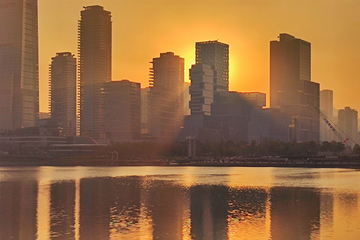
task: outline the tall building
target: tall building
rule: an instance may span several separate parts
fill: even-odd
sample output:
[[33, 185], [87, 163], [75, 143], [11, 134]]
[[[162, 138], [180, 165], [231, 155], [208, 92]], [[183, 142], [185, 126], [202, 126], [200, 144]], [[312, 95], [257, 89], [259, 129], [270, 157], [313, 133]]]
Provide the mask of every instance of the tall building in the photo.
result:
[[150, 78], [149, 113], [149, 131], [158, 142], [167, 143], [174, 141], [176, 139], [182, 125], [184, 113], [184, 59], [171, 52], [161, 53], [159, 58], [153, 58], [152, 64], [153, 66], [150, 70], [151, 77]]
[[50, 106], [51, 118], [56, 121], [58, 125], [61, 129], [61, 135], [66, 136], [76, 136], [76, 82], [76, 58], [74, 58], [74, 55], [69, 52], [62, 52], [56, 54], [56, 56], [52, 58], [52, 61], [50, 67]]
[[358, 142], [358, 132], [357, 134], [358, 128], [358, 112], [354, 109], [349, 108], [351, 107], [346, 107], [343, 109], [339, 110], [338, 115], [338, 125], [341, 130], [340, 133], [344, 139], [350, 138], [346, 141], [352, 145], [354, 144], [353, 141]]
[[196, 64], [206, 64], [211, 66], [214, 73], [214, 80], [213, 84], [214, 92], [221, 92], [229, 90], [229, 45], [224, 43], [219, 42], [217, 41], [196, 42]]
[[141, 110], [140, 83], [131, 82], [127, 80], [118, 81], [106, 82], [104, 85], [104, 114], [105, 134], [105, 138], [114, 142], [127, 142], [139, 139], [141, 130], [141, 116], [140, 112]]
[[[320, 92], [320, 111], [327, 117], [329, 121], [334, 122], [333, 111], [334, 107], [333, 106], [333, 91], [331, 90], [323, 90], [321, 91]], [[320, 120], [320, 141], [326, 141], [330, 142], [334, 140], [337, 141], [339, 140], [335, 135], [328, 125], [323, 121]]]
[[35, 126], [37, 122], [39, 109], [39, 95], [38, 72], [38, 32], [37, 9], [37, 0], [0, 0], [0, 129], [14, 129]]
[[190, 75], [191, 85], [189, 90], [191, 97], [189, 104], [191, 111], [191, 115], [211, 115], [211, 105], [213, 102], [213, 96], [214, 98], [213, 90], [214, 72], [210, 65], [204, 64], [197, 64], [192, 66], [190, 70]]
[[108, 82], [111, 81], [111, 68], [112, 46], [112, 29], [111, 14], [109, 11], [105, 11], [101, 6], [96, 5], [84, 7], [84, 9], [81, 13], [81, 19], [79, 22], [79, 58], [80, 90], [80, 134], [98, 139], [104, 138], [103, 100], [102, 89], [104, 82]]
[[291, 136], [289, 140], [298, 141], [319, 141], [319, 115], [318, 111], [319, 107], [319, 84], [311, 81], [311, 43], [294, 37], [288, 34], [280, 34], [279, 40], [270, 42], [270, 104], [271, 108], [278, 108], [287, 113], [293, 119], [291, 123], [289, 132]]

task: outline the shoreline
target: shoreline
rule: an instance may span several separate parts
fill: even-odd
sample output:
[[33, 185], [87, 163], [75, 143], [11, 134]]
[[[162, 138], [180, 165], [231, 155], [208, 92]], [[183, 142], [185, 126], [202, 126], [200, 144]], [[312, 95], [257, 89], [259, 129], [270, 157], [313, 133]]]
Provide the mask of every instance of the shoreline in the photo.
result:
[[322, 158], [292, 159], [288, 160], [287, 158], [242, 158], [231, 160], [227, 159], [213, 160], [190, 160], [186, 158], [179, 160], [173, 160], [169, 159], [165, 160], [113, 160], [106, 158], [51, 158], [47, 156], [0, 156], [0, 167], [14, 167], [47, 166], [108, 166], [175, 166], [188, 166], [211, 167], [289, 167], [312, 168], [341, 168], [360, 169], [360, 158]]

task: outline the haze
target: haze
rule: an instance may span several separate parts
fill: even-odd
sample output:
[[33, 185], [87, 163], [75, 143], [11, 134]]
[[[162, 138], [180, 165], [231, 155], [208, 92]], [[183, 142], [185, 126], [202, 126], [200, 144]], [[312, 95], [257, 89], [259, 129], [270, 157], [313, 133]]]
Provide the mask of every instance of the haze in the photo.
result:
[[285, 32], [312, 43], [312, 81], [320, 83], [320, 89], [330, 89], [334, 91], [334, 108], [341, 108], [348, 106], [360, 110], [360, 87], [358, 83], [360, 75], [360, 28], [360, 6], [359, 1], [333, 0], [271, 0], [121, 0], [39, 0], [39, 50], [40, 90], [40, 111], [48, 112], [48, 65], [56, 52], [71, 51], [77, 58], [77, 26], [83, 6], [94, 5], [102, 5], [107, 10], [112, 12], [113, 30], [113, 80], [127, 79], [141, 83], [143, 88], [148, 86], [149, 62], [161, 52], [171, 51], [185, 59], [185, 81], [188, 81], [188, 72], [195, 59], [195, 41], [217, 40], [230, 45], [230, 91], [254, 91], [265, 92], [269, 98], [269, 42], [276, 39], [279, 34]]

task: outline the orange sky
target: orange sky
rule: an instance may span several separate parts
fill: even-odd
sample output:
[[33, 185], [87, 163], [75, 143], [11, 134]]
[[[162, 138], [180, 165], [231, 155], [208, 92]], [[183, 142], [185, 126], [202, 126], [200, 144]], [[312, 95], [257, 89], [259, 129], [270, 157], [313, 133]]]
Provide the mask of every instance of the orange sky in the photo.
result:
[[360, 1], [356, 0], [201, 0], [38, 0], [39, 8], [39, 35], [40, 111], [48, 111], [48, 65], [57, 52], [69, 51], [77, 55], [77, 25], [83, 5], [102, 5], [107, 10], [112, 12], [113, 30], [113, 80], [127, 79], [141, 83], [143, 88], [148, 85], [149, 62], [161, 52], [171, 51], [185, 59], [185, 80], [188, 81], [188, 71], [195, 58], [195, 41], [217, 40], [230, 45], [230, 90], [269, 92], [269, 40], [275, 40], [279, 34], [285, 32], [312, 43], [312, 81], [320, 83], [320, 89], [330, 89], [334, 91], [334, 108], [352, 107], [360, 111], [360, 33]]

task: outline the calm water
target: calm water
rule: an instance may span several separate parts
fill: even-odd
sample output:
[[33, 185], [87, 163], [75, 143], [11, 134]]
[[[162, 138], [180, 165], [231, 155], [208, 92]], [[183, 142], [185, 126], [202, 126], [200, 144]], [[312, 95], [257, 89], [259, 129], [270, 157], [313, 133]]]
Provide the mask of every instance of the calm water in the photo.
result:
[[0, 239], [86, 239], [128, 239], [135, 240], [158, 239], [172, 240], [183, 239], [205, 240], [220, 239], [281, 239], [360, 239], [360, 171], [354, 170], [332, 169], [251, 168], [231, 167], [226, 168], [216, 167], [66, 167], [42, 167], [22, 168], [0, 168]]

